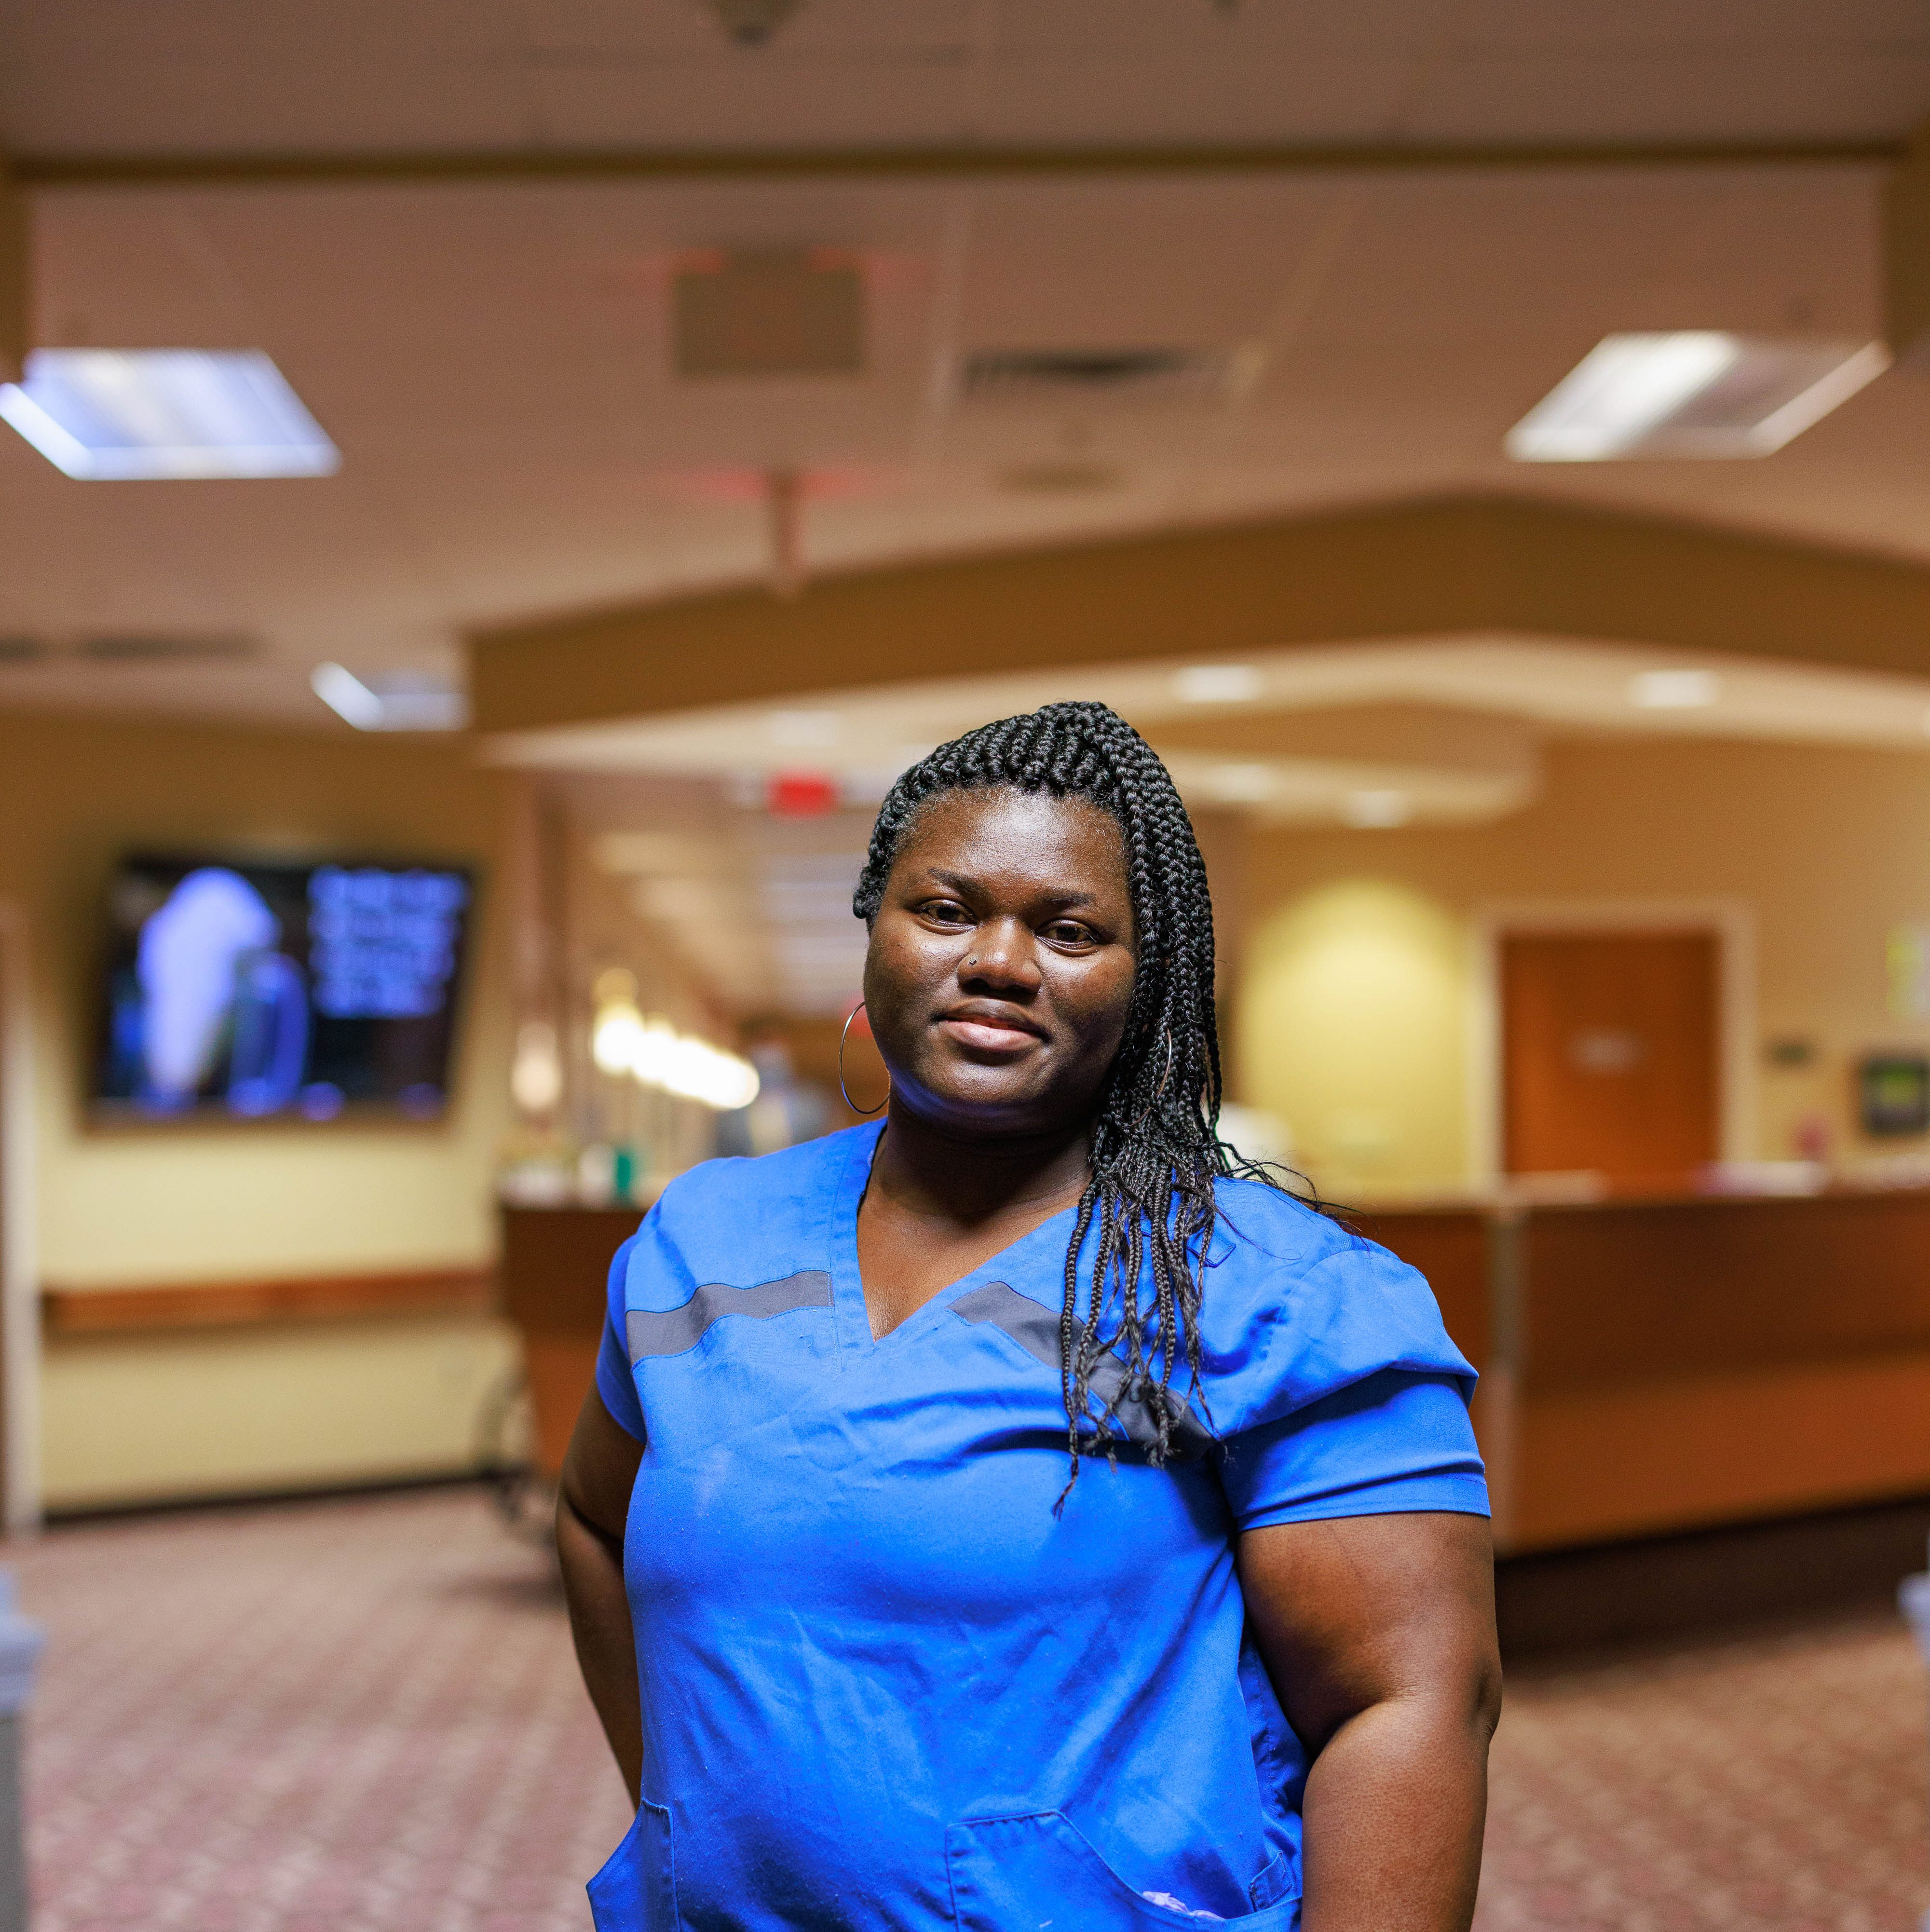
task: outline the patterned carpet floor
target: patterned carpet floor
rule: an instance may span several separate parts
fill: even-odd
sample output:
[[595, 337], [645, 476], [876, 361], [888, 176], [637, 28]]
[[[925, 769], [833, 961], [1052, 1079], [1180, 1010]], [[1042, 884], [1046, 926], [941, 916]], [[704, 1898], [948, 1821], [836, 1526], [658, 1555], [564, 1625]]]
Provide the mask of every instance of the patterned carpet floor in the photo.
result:
[[[30, 1844], [41, 1932], [587, 1932], [583, 1881], [623, 1831], [626, 1802], [576, 1678], [560, 1601], [542, 1554], [509, 1538], [476, 1491], [449, 1490], [65, 1527], [5, 1552], [51, 1641], [29, 1742]], [[1929, 1894], [1924, 1670], [1898, 1626], [1856, 1624], [1516, 1679], [1496, 1754], [1493, 1816], [1478, 1932], [1913, 1931]]]
[[1514, 1673], [1495, 1753], [1478, 1932], [1914, 1932], [1930, 1899], [1930, 1792], [1925, 1791], [1930, 1696], [1921, 1659], [1898, 1618], [1824, 1627], [1556, 1674]]

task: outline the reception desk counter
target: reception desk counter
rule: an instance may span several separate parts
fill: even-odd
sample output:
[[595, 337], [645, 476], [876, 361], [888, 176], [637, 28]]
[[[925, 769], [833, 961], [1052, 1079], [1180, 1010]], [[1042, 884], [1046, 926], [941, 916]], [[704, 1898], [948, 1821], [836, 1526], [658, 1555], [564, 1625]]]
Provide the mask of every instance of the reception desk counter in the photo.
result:
[[1798, 1198], [1692, 1197], [1382, 1212], [1358, 1216], [1361, 1229], [1430, 1274], [1451, 1332], [1484, 1372], [1475, 1418], [1490, 1468], [1499, 1546], [1508, 1551], [1546, 1549], [1930, 1490], [1930, 1190], [1844, 1191]]
[[[1427, 1274], [1454, 1338], [1483, 1372], [1475, 1420], [1490, 1468], [1499, 1545], [1508, 1552], [1544, 1550], [1930, 1490], [1930, 1190], [1838, 1192], [1803, 1198], [1683, 1197], [1556, 1205], [1484, 1204], [1361, 1212], [1354, 1223]], [[557, 1468], [595, 1359], [608, 1259], [638, 1220], [635, 1209], [504, 1208], [505, 1310], [522, 1331], [544, 1466]]]
[[605, 1317], [608, 1276], [617, 1249], [636, 1230], [642, 1214], [639, 1208], [527, 1207], [506, 1204], [502, 1208], [501, 1274], [503, 1311], [519, 1333], [534, 1425], [535, 1462], [543, 1474], [557, 1474], [580, 1406], [591, 1384]]

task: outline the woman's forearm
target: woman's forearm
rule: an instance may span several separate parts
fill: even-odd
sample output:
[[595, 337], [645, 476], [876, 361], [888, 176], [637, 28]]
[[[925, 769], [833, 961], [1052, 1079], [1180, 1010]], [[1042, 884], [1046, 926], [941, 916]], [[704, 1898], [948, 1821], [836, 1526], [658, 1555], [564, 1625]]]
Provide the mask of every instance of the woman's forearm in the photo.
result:
[[1352, 1717], [1329, 1738], [1311, 1767], [1304, 1794], [1303, 1932], [1466, 1932], [1473, 1914], [1485, 1812], [1487, 1751], [1493, 1724], [1492, 1706], [1436, 1694], [1414, 1694], [1373, 1703]]
[[578, 1514], [566, 1496], [558, 1504], [557, 1544], [575, 1646], [584, 1682], [634, 1804], [639, 1798], [642, 1755], [640, 1691], [632, 1622], [624, 1586], [621, 1545]]

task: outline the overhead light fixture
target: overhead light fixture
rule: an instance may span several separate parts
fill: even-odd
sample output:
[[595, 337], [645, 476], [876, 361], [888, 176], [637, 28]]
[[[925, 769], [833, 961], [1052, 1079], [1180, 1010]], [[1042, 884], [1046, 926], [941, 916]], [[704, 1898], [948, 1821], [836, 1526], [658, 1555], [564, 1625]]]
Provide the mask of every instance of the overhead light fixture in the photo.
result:
[[0, 386], [0, 416], [66, 475], [80, 480], [227, 479], [329, 476], [340, 467], [340, 454], [267, 356], [258, 351], [43, 350], [29, 354], [22, 382]]
[[832, 710], [779, 709], [767, 714], [766, 731], [773, 744], [788, 748], [823, 748], [835, 744], [840, 734], [842, 720], [839, 712]]
[[539, 1115], [552, 1111], [561, 1098], [564, 1084], [560, 1052], [554, 1027], [543, 1021], [526, 1022], [518, 1030], [510, 1077], [512, 1096], [524, 1112]]
[[1721, 694], [1721, 680], [1715, 673], [1703, 669], [1661, 669], [1636, 674], [1628, 682], [1628, 700], [1637, 708], [1655, 710], [1679, 710], [1706, 708], [1716, 704]]
[[1259, 669], [1249, 664], [1189, 665], [1175, 673], [1172, 682], [1173, 695], [1181, 701], [1190, 704], [1230, 704], [1251, 702], [1260, 695], [1264, 682]]
[[613, 1078], [628, 1076], [644, 1087], [698, 1102], [716, 1111], [731, 1111], [751, 1104], [760, 1090], [760, 1076], [751, 1062], [693, 1035], [681, 1033], [662, 1015], [644, 1016], [635, 1005], [634, 995], [620, 992], [599, 1005], [592, 1024], [591, 1054], [599, 1070]]
[[324, 662], [311, 672], [311, 685], [316, 694], [347, 722], [361, 730], [438, 731], [462, 729], [468, 722], [468, 704], [464, 694], [439, 680], [407, 672], [384, 674], [365, 680], [338, 663]]
[[1344, 823], [1358, 829], [1390, 829], [1406, 824], [1412, 815], [1412, 801], [1407, 793], [1394, 789], [1366, 788], [1349, 792], [1341, 801], [1341, 815]]
[[1594, 461], [1638, 457], [1727, 458], [1766, 456], [1778, 449], [1867, 384], [1889, 365], [1889, 352], [1882, 343], [1817, 342], [1700, 330], [1608, 335], [1508, 434], [1505, 445], [1509, 457], [1523, 461]]
[[1271, 800], [1276, 790], [1275, 773], [1267, 764], [1255, 763], [1236, 763], [1211, 766], [1204, 775], [1205, 788], [1217, 801], [1227, 804], [1259, 805]]

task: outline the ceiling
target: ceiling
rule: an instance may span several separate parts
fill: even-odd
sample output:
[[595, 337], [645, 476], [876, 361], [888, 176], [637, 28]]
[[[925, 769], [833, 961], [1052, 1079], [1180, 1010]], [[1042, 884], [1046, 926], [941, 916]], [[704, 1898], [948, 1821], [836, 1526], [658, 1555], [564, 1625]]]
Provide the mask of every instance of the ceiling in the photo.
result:
[[1463, 824], [1501, 815], [1528, 803], [1538, 788], [1538, 746], [1544, 736], [1662, 735], [1874, 746], [1930, 754], [1930, 680], [1698, 653], [1691, 666], [1660, 650], [1498, 634], [1245, 653], [1236, 664], [1140, 662], [986, 677], [931, 680], [812, 694], [792, 706], [746, 703], [683, 710], [659, 717], [496, 735], [488, 743], [493, 760], [536, 769], [710, 781], [749, 802], [788, 772], [834, 778], [847, 805], [875, 807], [898, 772], [943, 742], [989, 718], [1076, 697], [1109, 703], [1142, 730], [1165, 758], [1190, 804], [1237, 808], [1275, 822], [1332, 822], [1361, 790], [1401, 788], [1415, 820]]
[[[49, 345], [261, 346], [274, 356], [344, 453], [336, 478], [251, 483], [77, 484], [0, 430], [0, 514], [10, 536], [0, 633], [62, 640], [131, 633], [256, 639], [252, 657], [0, 663], [0, 705], [87, 705], [336, 726], [307, 686], [315, 662], [456, 672], [471, 627], [761, 576], [770, 551], [760, 478], [772, 466], [804, 472], [803, 553], [812, 570], [1459, 491], [1558, 494], [1930, 559], [1930, 378], [1895, 370], [1775, 457], [1755, 462], [1521, 467], [1502, 457], [1503, 432], [1605, 332], [1706, 326], [1868, 338], [1877, 329], [1877, 164], [1837, 160], [1734, 164], [905, 175], [143, 186], [74, 184], [80, 163], [258, 153], [554, 155], [572, 150], [1265, 143], [1853, 143], [1898, 140], [1930, 110], [1930, 11], [1917, 3], [1391, 0], [1340, 8], [1257, 0], [1056, 0], [1052, 6], [812, 0], [766, 48], [733, 47], [695, 0], [288, 0], [270, 11], [232, 0], [15, 0], [0, 10], [0, 142], [50, 182], [36, 192], [36, 336]], [[689, 250], [719, 246], [848, 249], [861, 262], [869, 309], [867, 368], [855, 379], [689, 382], [670, 373], [668, 284]], [[1234, 356], [1243, 378], [1223, 393], [1144, 403], [962, 402], [953, 376], [974, 349], [1199, 346]]]
[[809, 0], [766, 47], [734, 47], [698, 0], [284, 0], [271, 10], [248, 0], [11, 0], [0, 33], [0, 108], [13, 146], [29, 154], [550, 147], [865, 145], [958, 140], [1060, 144], [1410, 138], [1533, 141], [1837, 138], [1895, 134], [1923, 112], [1930, 82], [1930, 19], [1909, 0], [1054, 0], [1046, 7], [993, 0]]
[[[549, 771], [588, 836], [590, 859], [729, 1011], [843, 1013], [858, 994], [866, 934], [851, 916], [851, 896], [878, 802], [896, 772], [943, 740], [989, 718], [1073, 696], [1108, 701], [1146, 733], [1194, 814], [1233, 813], [1258, 824], [1353, 824], [1365, 836], [1394, 825], [1469, 826], [1529, 806], [1541, 793], [1544, 746], [1551, 737], [1667, 736], [1883, 747], [1930, 756], [1930, 680], [1701, 654], [1688, 671], [1697, 703], [1650, 710], [1640, 701], [1655, 673], [1680, 682], [1685, 667], [1661, 652], [1498, 634], [1251, 653], [1233, 664], [1150, 661], [816, 693], [792, 706], [723, 705], [647, 718], [496, 736], [487, 748], [494, 760]], [[791, 774], [833, 782], [823, 809], [797, 815], [770, 808], [775, 785]]]
[[[867, 934], [851, 911], [852, 894], [872, 826], [871, 812], [845, 809], [797, 818], [743, 809], [728, 785], [699, 780], [609, 779], [576, 775], [560, 782], [572, 820], [585, 840], [587, 861], [725, 1012], [739, 1017], [774, 1012], [842, 1016], [859, 995]], [[618, 940], [617, 953], [635, 956]]]

